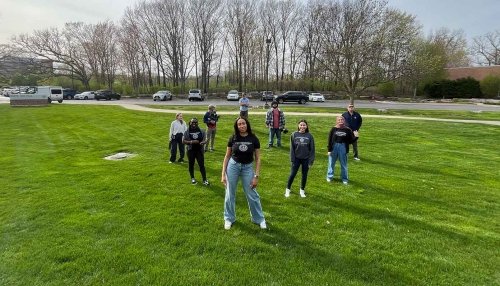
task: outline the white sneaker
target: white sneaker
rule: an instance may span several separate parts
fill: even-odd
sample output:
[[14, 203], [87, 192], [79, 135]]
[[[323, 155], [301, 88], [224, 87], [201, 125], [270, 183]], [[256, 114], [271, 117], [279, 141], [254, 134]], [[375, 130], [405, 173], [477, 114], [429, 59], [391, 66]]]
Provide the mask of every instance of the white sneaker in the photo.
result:
[[361, 160], [357, 157], [354, 157], [354, 160], [359, 161]]
[[287, 188], [285, 191], [285, 197], [289, 197], [290, 195], [291, 190]]
[[231, 228], [232, 224], [230, 221], [226, 220], [225, 220], [224, 224], [224, 228], [225, 230], [229, 230]]
[[346, 185], [348, 184], [348, 181], [343, 181], [343, 184]]
[[328, 182], [331, 182], [331, 178], [326, 178], [327, 183]]
[[265, 220], [263, 221], [262, 221], [259, 225], [261, 229], [267, 229], [267, 225]]
[[303, 199], [304, 198], [306, 197], [305, 192], [303, 189], [300, 189], [300, 195]]

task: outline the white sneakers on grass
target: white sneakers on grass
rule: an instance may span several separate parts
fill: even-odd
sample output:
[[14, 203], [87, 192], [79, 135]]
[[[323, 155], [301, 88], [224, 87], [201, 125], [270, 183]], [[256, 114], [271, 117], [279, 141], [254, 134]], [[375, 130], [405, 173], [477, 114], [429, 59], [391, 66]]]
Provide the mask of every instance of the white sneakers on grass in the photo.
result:
[[[225, 220], [224, 223], [224, 229], [226, 230], [230, 230], [232, 226], [232, 222], [231, 222], [227, 220]], [[263, 220], [260, 224], [259, 222], [259, 227], [262, 229], [267, 229], [267, 225], [265, 220]]]
[[303, 199], [304, 198], [306, 197], [305, 192], [303, 189], [300, 189], [300, 195]]
[[259, 225], [261, 229], [267, 229], [267, 225], [265, 220], [263, 220]]
[[[290, 197], [291, 190], [287, 188], [286, 187], [284, 196], [288, 198], [289, 197]], [[305, 192], [305, 190], [301, 189], [300, 190], [300, 195], [303, 199], [304, 198], [306, 197]]]

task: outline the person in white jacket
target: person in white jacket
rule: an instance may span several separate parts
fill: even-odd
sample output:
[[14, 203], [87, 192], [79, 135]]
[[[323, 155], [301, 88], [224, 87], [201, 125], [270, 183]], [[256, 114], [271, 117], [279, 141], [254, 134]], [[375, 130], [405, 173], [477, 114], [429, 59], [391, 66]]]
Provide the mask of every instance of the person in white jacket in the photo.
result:
[[187, 125], [183, 118], [182, 113], [177, 113], [176, 118], [171, 124], [170, 128], [169, 137], [170, 142], [169, 144], [171, 153], [169, 163], [175, 163], [176, 159], [177, 148], [179, 148], [179, 157], [178, 162], [180, 163], [184, 162], [185, 148], [183, 141], [183, 136], [187, 129]]

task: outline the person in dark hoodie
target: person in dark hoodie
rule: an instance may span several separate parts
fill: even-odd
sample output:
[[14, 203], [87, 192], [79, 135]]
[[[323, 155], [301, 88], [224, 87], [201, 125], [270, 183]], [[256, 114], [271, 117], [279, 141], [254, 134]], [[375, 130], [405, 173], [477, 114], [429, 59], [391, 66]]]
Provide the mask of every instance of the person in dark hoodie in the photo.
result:
[[204, 164], [204, 146], [206, 142], [206, 138], [205, 133], [200, 129], [198, 125], [198, 121], [196, 118], [192, 118], [189, 123], [189, 128], [184, 132], [183, 142], [187, 147], [187, 152], [189, 171], [191, 178], [191, 184], [198, 184], [194, 176], [194, 166], [195, 160], [198, 162], [204, 185], [210, 185], [206, 177], [206, 170]]
[[331, 182], [334, 176], [335, 164], [338, 158], [340, 162], [341, 168], [341, 179], [344, 184], [348, 184], [347, 150], [348, 149], [348, 145], [352, 143], [355, 139], [353, 132], [350, 128], [345, 125], [345, 118], [342, 116], [338, 116], [336, 119], [336, 124], [330, 131], [328, 138], [328, 159], [327, 182]]
[[345, 112], [341, 115], [344, 117], [346, 126], [350, 128], [353, 132], [355, 136], [355, 138], [352, 143], [354, 156], [354, 160], [359, 161], [358, 148], [358, 144], [357, 144], [359, 137], [359, 129], [361, 128], [362, 122], [362, 118], [360, 114], [356, 111], [354, 106], [351, 102], [348, 106], [348, 111]]
[[287, 187], [285, 191], [285, 197], [289, 197], [291, 192], [290, 189], [300, 166], [302, 166], [302, 174], [300, 192], [301, 197], [306, 197], [305, 193], [305, 189], [307, 178], [309, 168], [313, 165], [315, 157], [315, 144], [313, 136], [309, 132], [308, 124], [306, 120], [303, 119], [298, 122], [298, 130], [291, 135], [290, 140], [290, 153], [291, 169], [287, 184]]

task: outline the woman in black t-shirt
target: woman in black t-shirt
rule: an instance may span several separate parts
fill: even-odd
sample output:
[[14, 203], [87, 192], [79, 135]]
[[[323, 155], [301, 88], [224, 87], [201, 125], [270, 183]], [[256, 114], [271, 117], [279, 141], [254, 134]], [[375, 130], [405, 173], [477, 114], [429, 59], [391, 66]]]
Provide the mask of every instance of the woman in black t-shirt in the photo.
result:
[[[238, 180], [241, 178], [245, 195], [247, 199], [251, 214], [251, 218], [254, 223], [259, 224], [260, 228], [266, 229], [267, 227], [262, 208], [259, 195], [256, 190], [260, 169], [260, 143], [258, 139], [252, 132], [248, 119], [244, 118], [238, 118], [234, 124], [234, 133], [229, 139], [222, 169], [221, 181], [226, 187], [224, 214], [224, 229], [229, 230], [236, 219], [235, 206], [235, 198]], [[253, 168], [255, 160], [255, 172]]]
[[196, 180], [194, 177], [194, 166], [195, 160], [197, 161], [199, 166], [203, 181], [203, 184], [207, 186], [209, 185], [206, 175], [206, 171], [204, 163], [204, 146], [206, 143], [206, 138], [205, 133], [199, 128], [197, 118], [192, 118], [189, 123], [189, 127], [187, 131], [185, 131], [183, 138], [183, 142], [187, 147], [187, 152], [189, 165], [188, 169], [191, 177], [191, 184], [197, 184]]

